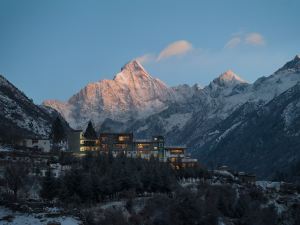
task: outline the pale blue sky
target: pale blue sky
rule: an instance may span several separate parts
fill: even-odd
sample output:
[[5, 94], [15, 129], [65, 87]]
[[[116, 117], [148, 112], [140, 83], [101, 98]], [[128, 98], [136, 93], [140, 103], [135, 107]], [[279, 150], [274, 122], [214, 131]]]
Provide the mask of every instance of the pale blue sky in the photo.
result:
[[251, 82], [261, 76], [270, 74], [296, 55], [300, 53], [300, 1], [279, 0], [275, 1], [261, 0], [253, 1], [231, 0], [207, 1], [159, 0], [96, 1], [54, 0], [45, 1], [37, 0], [0, 0], [0, 73], [22, 90], [37, 103], [41, 103], [45, 99], [53, 99], [66, 100], [73, 94], [90, 82], [105, 79], [111, 79], [127, 61], [146, 55], [143, 65], [154, 77], [158, 77], [170, 86], [186, 83], [191, 84], [198, 83], [205, 86], [214, 78], [227, 69], [231, 69], [245, 79]]

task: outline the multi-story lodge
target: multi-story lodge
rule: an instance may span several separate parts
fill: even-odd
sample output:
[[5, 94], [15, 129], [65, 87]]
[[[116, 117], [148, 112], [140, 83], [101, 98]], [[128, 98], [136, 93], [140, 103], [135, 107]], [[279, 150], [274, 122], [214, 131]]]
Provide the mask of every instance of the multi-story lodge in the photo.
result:
[[196, 166], [198, 162], [197, 159], [190, 158], [187, 154], [186, 151], [186, 147], [184, 146], [168, 146], [166, 147], [165, 148], [165, 155], [164, 160], [172, 165], [173, 168], [178, 169], [183, 168], [194, 167]]
[[100, 149], [100, 141], [98, 138], [94, 139], [89, 139], [84, 136], [84, 132], [81, 130], [75, 130], [69, 134], [68, 139], [68, 147], [69, 151], [75, 152], [94, 151], [99, 151]]
[[129, 155], [133, 154], [134, 149], [133, 142], [133, 134], [131, 133], [101, 133], [99, 137], [100, 143], [100, 151], [104, 153], [110, 153], [114, 156], [121, 155], [119, 154]]
[[152, 157], [156, 158], [160, 158], [160, 159], [164, 157], [164, 137], [162, 136], [153, 136], [152, 139], [138, 139], [134, 140], [134, 156], [137, 157], [146, 159], [150, 159]]
[[187, 156], [186, 147], [182, 146], [165, 146], [165, 141], [163, 136], [154, 136], [150, 139], [134, 139], [133, 133], [101, 133], [98, 138], [92, 139], [87, 139], [84, 134], [83, 130], [76, 130], [71, 133], [68, 138], [69, 151], [80, 153], [84, 153], [88, 151], [97, 151], [104, 154], [111, 154], [115, 157], [119, 155], [124, 155], [127, 157], [147, 159], [148, 160], [151, 158], [155, 158], [163, 162], [166, 162], [171, 164], [173, 168], [177, 169], [189, 167], [193, 167], [197, 165], [197, 159], [193, 159]]

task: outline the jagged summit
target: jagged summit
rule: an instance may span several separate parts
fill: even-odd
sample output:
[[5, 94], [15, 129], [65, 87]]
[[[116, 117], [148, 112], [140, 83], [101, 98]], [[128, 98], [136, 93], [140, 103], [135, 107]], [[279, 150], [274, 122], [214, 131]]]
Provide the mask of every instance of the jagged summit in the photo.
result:
[[227, 71], [220, 75], [219, 78], [219, 79], [228, 81], [235, 80], [242, 82], [246, 82], [244, 80], [237, 75], [231, 70], [227, 70]]
[[121, 69], [121, 71], [126, 70], [134, 71], [139, 70], [145, 71], [145, 70], [141, 64], [136, 60], [132, 60], [130, 61], [124, 65]]
[[300, 55], [296, 55], [293, 60], [290, 61], [285, 64], [285, 65], [275, 72], [275, 73], [290, 72], [296, 72], [294, 73], [300, 72]]
[[131, 79], [133, 81], [137, 79], [153, 79], [150, 75], [137, 60], [133, 60], [121, 67], [121, 72], [116, 75], [113, 80], [124, 83], [124, 82], [128, 83]]
[[234, 73], [232, 70], [228, 70], [220, 75], [220, 76], [213, 80], [213, 83], [215, 83], [221, 86], [231, 85], [235, 85], [241, 83], [247, 83], [247, 82]]

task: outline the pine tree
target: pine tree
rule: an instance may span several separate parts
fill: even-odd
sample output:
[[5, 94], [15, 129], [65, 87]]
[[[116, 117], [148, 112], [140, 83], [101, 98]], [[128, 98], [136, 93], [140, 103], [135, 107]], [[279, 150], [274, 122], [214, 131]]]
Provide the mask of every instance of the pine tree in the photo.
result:
[[89, 121], [88, 125], [84, 134], [84, 137], [88, 139], [96, 139], [97, 137], [96, 131], [95, 130], [91, 121]]
[[61, 121], [59, 117], [57, 117], [54, 121], [52, 127], [51, 137], [54, 143], [58, 143], [64, 140], [65, 140], [66, 136], [66, 134], [63, 126]]

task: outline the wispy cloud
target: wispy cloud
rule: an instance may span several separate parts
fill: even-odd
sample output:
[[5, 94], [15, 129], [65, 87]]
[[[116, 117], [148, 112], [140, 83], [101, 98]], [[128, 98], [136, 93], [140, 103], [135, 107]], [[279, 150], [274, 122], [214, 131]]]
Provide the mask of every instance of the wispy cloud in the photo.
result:
[[191, 43], [185, 40], [181, 40], [173, 42], [166, 47], [158, 54], [154, 54], [148, 53], [143, 55], [136, 58], [136, 60], [143, 64], [145, 64], [156, 61], [158, 62], [159, 61], [176, 56], [183, 55], [193, 50], [193, 47]]
[[150, 62], [155, 60], [155, 56], [152, 54], [147, 54], [140, 56], [135, 59], [140, 62], [142, 64], [146, 64]]
[[225, 46], [225, 48], [234, 48], [240, 44], [242, 40], [241, 39], [240, 37], [234, 37], [228, 41]]
[[262, 34], [255, 32], [251, 32], [253, 33], [238, 33], [233, 36], [225, 45], [224, 48], [230, 49], [235, 48], [243, 44], [245, 45], [260, 46], [265, 45], [265, 39]]
[[171, 57], [185, 54], [193, 49], [193, 47], [191, 43], [185, 40], [178, 40], [180, 41], [176, 41], [170, 44], [160, 52], [157, 58], [157, 62], [158, 61], [169, 58]]
[[255, 45], [264, 45], [265, 43], [264, 37], [261, 34], [257, 33], [248, 33], [250, 34], [246, 34], [245, 38], [245, 42], [248, 44], [257, 46]]

